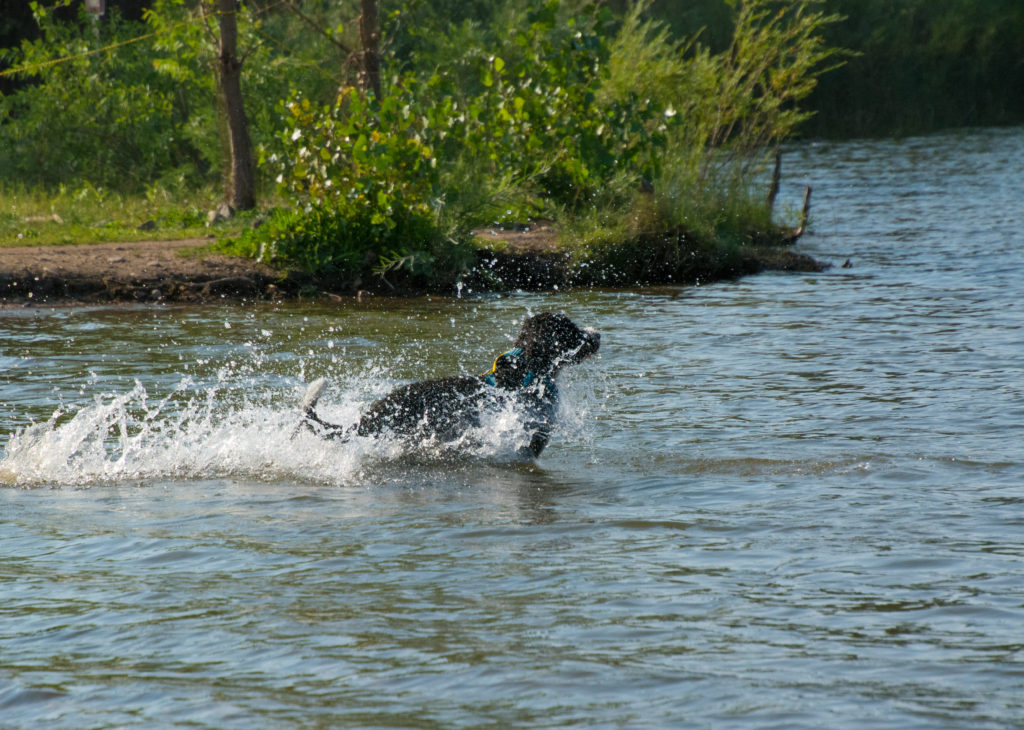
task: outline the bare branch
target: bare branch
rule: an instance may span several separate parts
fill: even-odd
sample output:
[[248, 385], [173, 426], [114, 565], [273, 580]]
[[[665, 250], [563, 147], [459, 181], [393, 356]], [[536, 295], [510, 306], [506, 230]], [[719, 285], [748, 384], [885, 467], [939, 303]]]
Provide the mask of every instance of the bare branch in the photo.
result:
[[304, 13], [290, 0], [282, 0], [283, 5], [320, 34], [346, 54], [351, 54], [352, 50], [339, 41], [333, 34], [329, 32], [318, 22]]

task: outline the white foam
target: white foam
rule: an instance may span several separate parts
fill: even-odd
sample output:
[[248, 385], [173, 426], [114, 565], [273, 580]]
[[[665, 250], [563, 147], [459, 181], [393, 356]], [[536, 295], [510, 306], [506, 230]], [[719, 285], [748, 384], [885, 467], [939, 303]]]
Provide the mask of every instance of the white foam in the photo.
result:
[[[245, 382], [231, 382], [232, 375], [226, 373], [213, 385], [197, 386], [188, 378], [169, 394], [160, 394], [156, 400], [139, 381], [127, 392], [96, 395], [90, 403], [57, 411], [48, 421], [22, 428], [10, 438], [0, 463], [0, 485], [80, 487], [106, 483], [204, 479], [225, 477], [327, 484], [358, 484], [367, 460], [396, 460], [410, 455], [442, 460], [457, 456], [509, 462], [521, 461], [526, 439], [523, 414], [509, 405], [487, 412], [480, 427], [471, 429], [455, 443], [422, 442], [394, 439], [355, 438], [344, 443], [323, 440], [302, 429], [292, 438], [300, 419], [303, 387], [247, 390]], [[340, 425], [356, 422], [364, 405], [390, 386], [369, 387], [361, 381], [343, 389], [314, 382], [320, 417]], [[554, 439], [582, 435], [586, 411], [565, 407], [565, 392]]]

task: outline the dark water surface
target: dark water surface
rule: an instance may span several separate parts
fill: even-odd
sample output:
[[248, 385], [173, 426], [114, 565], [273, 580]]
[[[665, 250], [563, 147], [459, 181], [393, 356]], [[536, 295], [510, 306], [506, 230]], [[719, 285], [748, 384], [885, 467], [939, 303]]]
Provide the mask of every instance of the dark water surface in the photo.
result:
[[[787, 200], [796, 205], [805, 182], [815, 185], [813, 231], [798, 248], [840, 265], [824, 274], [771, 274], [702, 287], [320, 306], [0, 311], [0, 622], [0, 727], [453, 727], [457, 726], [955, 728], [1024, 728], [1024, 129], [1005, 129], [910, 139], [797, 146], [786, 153]], [[324, 414], [343, 422], [391, 386], [407, 379], [486, 369], [527, 313], [557, 309], [603, 333], [602, 351], [565, 378], [561, 428], [538, 465], [515, 463], [508, 438], [516, 426], [498, 417], [472, 452], [458, 458], [411, 453], [391, 443], [325, 444], [304, 436], [289, 442], [302, 383], [328, 375]]]

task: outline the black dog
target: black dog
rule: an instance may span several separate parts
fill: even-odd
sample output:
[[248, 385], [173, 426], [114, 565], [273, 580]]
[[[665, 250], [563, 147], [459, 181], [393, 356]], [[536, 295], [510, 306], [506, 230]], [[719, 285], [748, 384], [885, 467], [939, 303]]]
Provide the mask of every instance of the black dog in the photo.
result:
[[599, 349], [600, 334], [590, 329], [580, 329], [565, 314], [543, 313], [526, 319], [514, 346], [496, 359], [490, 371], [479, 376], [458, 376], [418, 382], [401, 387], [370, 405], [358, 423], [346, 428], [325, 422], [316, 415], [315, 406], [327, 383], [323, 378], [311, 384], [303, 401], [304, 417], [303, 423], [325, 439], [348, 439], [351, 435], [374, 436], [389, 433], [403, 437], [424, 438], [434, 437], [444, 441], [456, 441], [468, 428], [479, 426], [481, 410], [489, 405], [500, 405], [512, 397], [528, 416], [525, 429], [529, 438], [528, 454], [538, 457], [547, 444], [552, 430], [558, 397], [555, 379], [563, 366], [581, 362]]

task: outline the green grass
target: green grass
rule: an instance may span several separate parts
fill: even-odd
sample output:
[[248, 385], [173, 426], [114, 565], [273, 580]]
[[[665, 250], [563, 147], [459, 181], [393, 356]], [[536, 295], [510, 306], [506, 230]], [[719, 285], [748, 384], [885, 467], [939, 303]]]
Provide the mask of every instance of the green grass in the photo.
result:
[[207, 223], [207, 213], [220, 203], [220, 192], [212, 188], [186, 192], [172, 192], [159, 188], [138, 194], [118, 193], [88, 185], [73, 190], [65, 188], [52, 191], [0, 187], [0, 247], [35, 245], [81, 245], [109, 242], [233, 236], [250, 227], [260, 211], [246, 212], [212, 225]]

